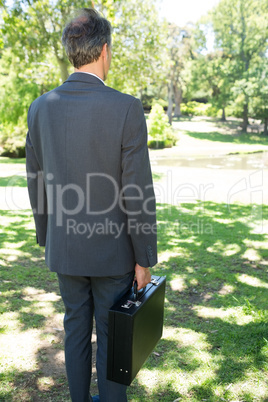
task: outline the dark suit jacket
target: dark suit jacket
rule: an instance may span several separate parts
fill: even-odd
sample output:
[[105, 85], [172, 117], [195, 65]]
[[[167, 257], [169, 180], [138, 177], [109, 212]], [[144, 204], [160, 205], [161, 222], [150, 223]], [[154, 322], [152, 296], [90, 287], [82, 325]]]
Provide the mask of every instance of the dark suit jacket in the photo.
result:
[[96, 77], [83, 73], [74, 73], [59, 87], [41, 96], [31, 104], [28, 114], [28, 131], [26, 143], [26, 163], [28, 178], [28, 189], [35, 220], [37, 239], [40, 246], [45, 246], [46, 262], [52, 271], [71, 275], [94, 276], [121, 275], [134, 269], [135, 262], [145, 267], [156, 265], [157, 259], [155, 201], [147, 145], [147, 129], [141, 102], [134, 97], [121, 93], [106, 86]]

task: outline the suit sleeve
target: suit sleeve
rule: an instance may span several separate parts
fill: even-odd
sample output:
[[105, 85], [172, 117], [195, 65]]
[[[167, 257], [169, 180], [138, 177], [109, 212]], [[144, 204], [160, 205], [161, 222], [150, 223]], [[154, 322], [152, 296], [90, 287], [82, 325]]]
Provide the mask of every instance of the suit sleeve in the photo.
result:
[[28, 131], [26, 141], [26, 161], [27, 183], [29, 196], [35, 222], [37, 243], [41, 246], [45, 246], [46, 242], [47, 224], [47, 200], [44, 182], [43, 178], [43, 174], [40, 167], [33, 147], [31, 141], [30, 136]]
[[156, 212], [156, 206], [147, 143], [147, 128], [143, 109], [140, 101], [135, 98], [130, 107], [126, 119], [122, 144], [122, 183], [123, 191], [122, 208], [124, 208], [127, 215], [128, 225], [128, 233], [131, 237], [135, 255], [136, 263], [144, 267], [153, 267], [157, 262], [157, 235]]

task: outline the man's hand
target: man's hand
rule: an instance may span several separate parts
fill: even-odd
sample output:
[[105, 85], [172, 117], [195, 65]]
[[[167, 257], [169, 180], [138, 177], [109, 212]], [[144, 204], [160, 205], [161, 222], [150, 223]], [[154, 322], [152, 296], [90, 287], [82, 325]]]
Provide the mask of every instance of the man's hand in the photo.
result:
[[139, 290], [146, 286], [151, 280], [151, 274], [149, 268], [147, 268], [143, 267], [136, 263], [135, 268], [135, 277], [137, 281], [138, 287], [137, 289]]

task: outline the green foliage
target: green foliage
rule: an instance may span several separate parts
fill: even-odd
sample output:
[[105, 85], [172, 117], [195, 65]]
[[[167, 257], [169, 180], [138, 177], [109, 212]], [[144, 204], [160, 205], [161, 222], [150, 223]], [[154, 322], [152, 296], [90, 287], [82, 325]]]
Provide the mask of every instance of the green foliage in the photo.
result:
[[204, 115], [202, 106], [201, 108], [199, 104], [200, 103], [194, 102], [196, 101], [191, 101], [181, 105], [181, 109], [182, 115], [190, 116], [199, 115]]
[[[157, 82], [163, 82], [166, 78], [165, 54], [166, 36], [166, 27], [160, 20], [154, 0], [120, 0], [113, 3], [114, 14], [113, 27], [113, 55], [111, 68], [107, 80], [107, 84], [121, 91], [129, 93], [136, 96], [141, 96], [145, 88]], [[97, 0], [96, 6], [103, 2]]]
[[[221, 0], [211, 12], [199, 22], [198, 27], [200, 34], [199, 42], [202, 53], [193, 60], [191, 71], [192, 80], [190, 86], [193, 92], [201, 89], [206, 93], [210, 103], [219, 110], [226, 109], [237, 117], [243, 117], [246, 129], [248, 116], [257, 118], [259, 111], [261, 115], [265, 114], [264, 108], [267, 91], [262, 92], [261, 87], [265, 87], [265, 66], [267, 66], [268, 7], [267, 0]], [[213, 51], [207, 51], [201, 33], [205, 35], [213, 33], [215, 38]], [[259, 108], [262, 104], [261, 110]]]
[[141, 94], [143, 89], [157, 81], [163, 81], [165, 76], [162, 50], [165, 44], [164, 27], [159, 17], [153, 0], [99, 0], [87, 2], [83, 0], [57, 0], [52, 2], [48, 0], [35, 1], [31, 0], [16, 0], [7, 5], [2, 11], [0, 49], [4, 44], [0, 62], [1, 101], [0, 110], [1, 125], [0, 130], [0, 150], [6, 155], [21, 156], [24, 146], [24, 140], [27, 130], [26, 119], [27, 111], [32, 101], [43, 93], [57, 86], [68, 77], [70, 71], [70, 65], [61, 42], [61, 37], [64, 26], [75, 10], [93, 5], [111, 21], [114, 30], [113, 37], [113, 59], [112, 66], [107, 83], [117, 89], [136, 95]]
[[148, 120], [149, 141], [148, 143], [149, 147], [156, 148], [160, 148], [169, 147], [176, 144], [177, 139], [168, 121], [168, 118], [164, 111], [163, 107], [159, 103], [155, 103], [152, 107]]
[[25, 140], [27, 131], [27, 127], [24, 116], [21, 116], [15, 126], [11, 123], [4, 125], [2, 129], [2, 134], [0, 131], [0, 138], [2, 145], [2, 151], [0, 155], [13, 157], [17, 158], [21, 158], [25, 156]]
[[217, 117], [218, 115], [218, 108], [208, 103], [208, 104], [201, 103], [194, 101], [189, 101], [191, 102], [184, 103], [181, 105], [181, 109], [182, 115], [189, 116], [200, 116]]
[[254, 67], [254, 75], [251, 79], [252, 83], [254, 86], [254, 90], [250, 99], [249, 108], [249, 114], [254, 117], [260, 119], [267, 124], [268, 114], [268, 79], [267, 81], [268, 73], [268, 62], [266, 63], [256, 63]]
[[187, 96], [187, 88], [191, 81], [191, 61], [196, 55], [194, 48], [195, 47], [194, 40], [193, 30], [190, 26], [184, 27], [179, 27], [174, 24], [168, 24], [168, 32], [166, 48], [168, 49], [169, 64], [167, 72], [168, 84], [168, 107], [167, 112], [170, 122], [172, 118], [173, 104], [175, 102], [174, 116], [180, 116], [181, 112], [180, 107], [183, 97]]
[[149, 140], [148, 143], [148, 147], [152, 149], [156, 149], [171, 148], [173, 145], [173, 141], [171, 140], [165, 139], [167, 140]]
[[161, 149], [165, 148], [165, 140], [149, 140], [148, 143], [148, 147], [152, 149]]
[[0, 130], [0, 145], [2, 155], [6, 155], [14, 157], [22, 157], [25, 153], [25, 141], [27, 130], [27, 115], [28, 109], [32, 101], [44, 92], [50, 90], [59, 83], [59, 74], [55, 73], [55, 64], [48, 64], [44, 65], [39, 63], [34, 63], [30, 66], [20, 64], [19, 57], [14, 55], [12, 49], [7, 48], [3, 52], [0, 61], [0, 95], [1, 99], [0, 108], [0, 119], [1, 123]]
[[[169, 105], [169, 116], [172, 111], [172, 105], [175, 100], [175, 114], [180, 115], [179, 105], [183, 99], [191, 100], [196, 93], [203, 93], [210, 104], [203, 105], [190, 102], [181, 105], [181, 114], [218, 117], [224, 107], [227, 114], [247, 120], [248, 116], [268, 121], [267, 56], [268, 18], [268, 4], [266, 0], [221, 0], [211, 13], [196, 26], [179, 27], [161, 21], [157, 6], [153, 0], [97, 0], [93, 2], [82, 0], [20, 0], [10, 2], [2, 2], [0, 49], [0, 94], [1, 98], [0, 111], [0, 149], [11, 156], [20, 155], [24, 142], [27, 109], [34, 98], [58, 85], [68, 76], [71, 69], [61, 43], [62, 28], [75, 10], [93, 5], [110, 20], [113, 26], [113, 58], [107, 84], [119, 90], [141, 97], [145, 106], [152, 105], [153, 99], [164, 99], [158, 102], [163, 106]], [[215, 48], [210, 54], [206, 49], [206, 35], [212, 31], [215, 37]], [[171, 132], [164, 137], [152, 139], [158, 141], [176, 141]]]
[[[243, 107], [243, 128], [246, 129], [248, 117], [249, 104], [258, 86], [256, 79], [256, 64], [262, 69], [267, 63], [268, 10], [268, 4], [266, 0], [221, 0], [212, 13], [212, 22], [215, 34], [216, 46], [222, 54], [223, 61], [222, 65], [228, 67], [219, 75], [226, 84], [222, 87], [231, 89], [230, 94], [235, 103]], [[225, 91], [228, 100], [228, 92]]]

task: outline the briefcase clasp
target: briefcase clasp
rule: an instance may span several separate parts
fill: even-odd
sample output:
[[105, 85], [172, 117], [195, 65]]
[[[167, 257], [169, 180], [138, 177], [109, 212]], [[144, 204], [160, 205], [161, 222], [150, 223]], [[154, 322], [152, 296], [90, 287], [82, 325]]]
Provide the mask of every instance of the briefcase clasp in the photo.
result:
[[154, 278], [150, 280], [152, 281], [150, 283], [156, 286], [160, 285], [159, 284], [159, 282]]
[[138, 307], [142, 304], [141, 303], [140, 301], [136, 301], [128, 300], [122, 305], [120, 306], [123, 308], [124, 308], [128, 309], [134, 305], [137, 307]]

